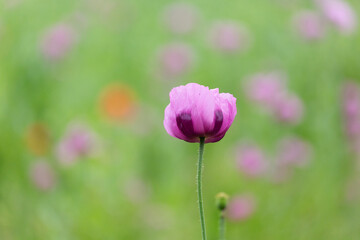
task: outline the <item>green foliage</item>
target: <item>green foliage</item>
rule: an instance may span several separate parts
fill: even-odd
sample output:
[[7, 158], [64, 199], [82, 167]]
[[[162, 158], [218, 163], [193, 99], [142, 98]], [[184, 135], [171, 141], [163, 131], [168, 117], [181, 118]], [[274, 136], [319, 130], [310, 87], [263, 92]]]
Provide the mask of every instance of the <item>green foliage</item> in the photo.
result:
[[[200, 229], [196, 198], [195, 174], [198, 145], [184, 142], [169, 136], [163, 128], [163, 112], [169, 101], [168, 93], [172, 87], [189, 82], [196, 82], [231, 93], [238, 99], [238, 114], [230, 130], [221, 142], [205, 145], [203, 186], [208, 234], [212, 240], [217, 234], [217, 210], [214, 204], [214, 195], [223, 191], [231, 196], [250, 192], [257, 198], [256, 212], [247, 221], [227, 223], [227, 239], [253, 240], [257, 239], [296, 240], [322, 239], [326, 240], [359, 239], [360, 204], [346, 201], [346, 184], [353, 172], [354, 157], [348, 154], [341, 118], [340, 89], [345, 79], [360, 80], [360, 37], [358, 32], [350, 36], [342, 36], [331, 27], [326, 38], [318, 42], [307, 43], [298, 38], [292, 28], [291, 19], [296, 10], [316, 8], [311, 1], [290, 0], [192, 1], [201, 11], [202, 21], [194, 32], [184, 36], [174, 36], [167, 31], [161, 22], [161, 14], [168, 1], [163, 0], [153, 1], [141, 0], [129, 1], [56, 1], [24, 0], [11, 7], [10, 0], [3, 0], [0, 14], [0, 239], [70, 239], [114, 239], [169, 240], [200, 239]], [[250, 180], [240, 174], [235, 167], [234, 151], [239, 141], [251, 139], [267, 150], [271, 156], [276, 146], [276, 142], [286, 135], [295, 135], [305, 138], [313, 146], [314, 154], [309, 167], [296, 171], [292, 178], [282, 184], [275, 184], [264, 178]], [[303, 122], [296, 127], [283, 126], [262, 113], [244, 97], [243, 81], [245, 77], [254, 73], [273, 69], [286, 71], [289, 88], [304, 100], [305, 114]], [[131, 123], [111, 123], [102, 116], [98, 102], [104, 87], [115, 82], [125, 84], [133, 88], [140, 105], [151, 109], [153, 116], [138, 123], [153, 122], [146, 134], [138, 133]], [[56, 148], [68, 125], [75, 121], [85, 122], [97, 133], [101, 147], [100, 152], [92, 157], [85, 157], [70, 167], [61, 166], [56, 156]], [[227, 56], [212, 50], [207, 44], [206, 33], [212, 22], [219, 19], [230, 19], [244, 23], [253, 35], [250, 49], [244, 53]], [[154, 73], [154, 60], [158, 48], [172, 41], [185, 42], [193, 47], [196, 53], [196, 63], [192, 71], [179, 79], [166, 81], [158, 79]], [[45, 30], [59, 22], [74, 22], [77, 13], [84, 17], [84, 27], [79, 29], [76, 43], [70, 53], [60, 61], [53, 63], [44, 59], [39, 49], [39, 42]], [[45, 156], [37, 157], [28, 150], [25, 139], [27, 127], [35, 122], [43, 122], [49, 128], [51, 147]], [[54, 168], [57, 181], [54, 188], [48, 191], [38, 190], [30, 180], [29, 169], [38, 158], [44, 159]], [[148, 190], [135, 201], [127, 196], [132, 190], [131, 179], [140, 179]], [[360, 2], [349, 1], [359, 13]], [[109, 3], [109, 9], [98, 7]]]

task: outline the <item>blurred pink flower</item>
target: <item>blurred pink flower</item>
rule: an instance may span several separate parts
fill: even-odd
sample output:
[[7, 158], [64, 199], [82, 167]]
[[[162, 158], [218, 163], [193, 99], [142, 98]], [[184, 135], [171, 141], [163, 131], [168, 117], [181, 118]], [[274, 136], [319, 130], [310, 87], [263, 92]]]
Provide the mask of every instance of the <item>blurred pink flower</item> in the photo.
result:
[[357, 84], [353, 81], [348, 81], [343, 85], [342, 96], [342, 111], [344, 124], [344, 128], [351, 150], [358, 154], [360, 153], [360, 90]]
[[347, 81], [343, 86], [343, 91], [342, 95], [343, 99], [342, 100], [343, 108], [343, 112], [346, 117], [351, 118], [355, 117], [356, 118], [360, 116], [360, 91], [358, 86], [355, 82], [351, 81]]
[[254, 145], [242, 145], [237, 151], [237, 166], [239, 170], [247, 176], [250, 177], [256, 177], [263, 174], [266, 171], [267, 167], [266, 160], [264, 155], [261, 149], [258, 147]]
[[289, 179], [293, 174], [295, 167], [305, 167], [309, 162], [312, 156], [312, 148], [310, 144], [303, 140], [297, 137], [292, 136], [288, 136], [279, 141], [277, 149], [276, 160], [273, 170], [272, 175], [272, 180], [277, 183], [283, 182]]
[[246, 82], [245, 88], [246, 94], [250, 100], [255, 101], [255, 102], [269, 106], [275, 102], [279, 95], [286, 91], [285, 78], [283, 74], [279, 72], [270, 72], [266, 73], [261, 73], [250, 76]]
[[226, 212], [228, 218], [233, 221], [243, 221], [247, 219], [254, 213], [256, 206], [255, 200], [253, 196], [251, 195], [239, 195], [232, 198], [230, 199]]
[[60, 23], [52, 27], [46, 31], [42, 39], [41, 44], [41, 49], [43, 54], [47, 59], [52, 60], [60, 60], [69, 52], [75, 41], [75, 32], [73, 28], [69, 25], [64, 23]]
[[318, 13], [310, 11], [303, 11], [299, 12], [294, 16], [293, 21], [295, 27], [298, 33], [303, 39], [308, 40], [316, 40], [320, 39], [324, 37], [325, 30], [325, 26], [321, 17]]
[[43, 191], [47, 191], [53, 188], [55, 184], [55, 174], [53, 170], [49, 164], [45, 161], [43, 160], [39, 160], [31, 165], [30, 170], [30, 178], [33, 183], [38, 189]]
[[57, 155], [60, 162], [66, 165], [72, 164], [75, 161], [81, 157], [88, 156], [92, 153], [95, 146], [95, 139], [94, 135], [87, 127], [80, 125], [73, 125], [68, 128], [64, 137], [63, 137], [58, 145], [57, 151]]
[[295, 137], [285, 137], [279, 142], [278, 149], [277, 157], [278, 159], [278, 163], [282, 165], [289, 166], [303, 167], [303, 166], [307, 165], [310, 159], [312, 151], [310, 145], [306, 142], [299, 138]]
[[349, 179], [348, 180], [345, 187], [345, 200], [349, 203], [353, 203], [357, 204], [360, 198], [360, 190], [359, 192], [360, 179], [357, 173], [355, 176], [353, 176]]
[[194, 54], [192, 48], [184, 44], [180, 43], [172, 43], [161, 48], [160, 52], [158, 56], [158, 60], [161, 73], [164, 78], [169, 77], [171, 78], [178, 77], [184, 74], [189, 71], [193, 64], [194, 60]]
[[218, 50], [229, 53], [237, 52], [246, 50], [249, 46], [250, 42], [250, 38], [248, 30], [242, 25], [232, 21], [221, 21], [215, 23], [210, 30], [210, 42], [213, 47]]
[[191, 32], [196, 24], [198, 20], [198, 10], [192, 4], [183, 2], [174, 2], [176, 3], [172, 3], [165, 8], [164, 13], [164, 21], [166, 25], [170, 31], [176, 34], [185, 34]]
[[355, 12], [352, 7], [348, 4], [348, 2], [341, 0], [318, 0], [317, 2], [325, 17], [332, 23], [342, 32], [345, 34], [349, 34], [355, 31], [357, 26], [357, 17]]
[[348, 81], [343, 85], [342, 101], [343, 115], [345, 123], [345, 127], [346, 133], [350, 139], [360, 138], [360, 90], [356, 83], [352, 81]]
[[295, 95], [294, 94], [284, 93], [286, 94], [279, 95], [273, 105], [272, 108], [273, 113], [277, 119], [281, 122], [287, 123], [290, 124], [298, 124], [302, 119], [304, 110], [302, 101]]
[[264, 109], [273, 114], [275, 118], [281, 122], [291, 124], [296, 124], [300, 122], [303, 116], [303, 104], [301, 100], [295, 95], [290, 93], [289, 92], [285, 83], [285, 75], [280, 72], [270, 72], [266, 73], [261, 73], [248, 77], [248, 79], [245, 83], [245, 91], [247, 96], [250, 100], [255, 102], [261, 105]]

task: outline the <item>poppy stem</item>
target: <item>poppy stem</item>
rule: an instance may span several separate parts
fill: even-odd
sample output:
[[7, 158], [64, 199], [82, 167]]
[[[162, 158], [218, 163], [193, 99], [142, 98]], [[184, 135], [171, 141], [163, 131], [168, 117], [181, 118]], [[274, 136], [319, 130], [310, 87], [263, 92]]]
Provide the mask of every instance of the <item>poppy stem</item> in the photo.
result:
[[222, 210], [220, 214], [219, 225], [219, 240], [225, 240], [225, 222], [224, 213]]
[[202, 236], [202, 240], [206, 240], [206, 232], [205, 221], [203, 205], [202, 188], [202, 180], [203, 156], [205, 140], [205, 137], [200, 137], [199, 154], [197, 170], [197, 181], [198, 201], [199, 207], [201, 226]]

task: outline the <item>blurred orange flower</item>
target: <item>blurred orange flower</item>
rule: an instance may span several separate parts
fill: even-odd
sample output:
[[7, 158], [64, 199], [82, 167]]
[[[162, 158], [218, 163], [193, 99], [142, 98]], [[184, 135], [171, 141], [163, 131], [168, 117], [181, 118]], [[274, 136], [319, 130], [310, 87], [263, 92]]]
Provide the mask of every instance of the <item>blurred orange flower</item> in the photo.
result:
[[38, 156], [42, 156], [46, 154], [49, 148], [50, 142], [50, 138], [49, 133], [47, 128], [44, 124], [40, 123], [32, 123], [28, 128], [25, 134], [25, 138], [26, 144], [30, 152]]
[[130, 119], [134, 116], [136, 109], [136, 105], [135, 94], [133, 90], [129, 87], [125, 85], [119, 84], [111, 84], [104, 89], [101, 95], [100, 100], [100, 104], [101, 110], [104, 115], [111, 120], [120, 121], [125, 121]]

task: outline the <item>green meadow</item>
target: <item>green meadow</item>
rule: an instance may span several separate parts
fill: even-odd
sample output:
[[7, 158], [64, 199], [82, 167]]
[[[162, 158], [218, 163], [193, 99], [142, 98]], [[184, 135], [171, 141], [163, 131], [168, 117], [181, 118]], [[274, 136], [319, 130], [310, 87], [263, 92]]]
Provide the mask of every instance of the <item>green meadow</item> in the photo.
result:
[[[174, 1], [158, 0], [62, 0], [0, 0], [0, 240], [70, 240], [85, 239], [158, 240], [201, 240], [196, 188], [196, 169], [198, 144], [186, 142], [168, 135], [163, 126], [164, 111], [169, 102], [169, 92], [174, 87], [194, 82], [232, 94], [237, 98], [237, 116], [222, 141], [205, 145], [203, 181], [204, 203], [208, 240], [218, 239], [218, 211], [215, 205], [215, 194], [225, 191], [230, 197], [252, 195], [256, 206], [250, 216], [238, 221], [226, 219], [227, 240], [357, 240], [360, 235], [360, 188], [359, 155], [349, 147], [350, 143], [345, 131], [342, 98], [343, 84], [350, 80], [360, 85], [360, 29], [345, 35], [330, 23], [326, 24], [324, 36], [316, 41], [307, 41], [300, 36], [293, 24], [293, 16], [303, 10], [320, 11], [313, 0], [267, 0], [189, 1], [197, 11], [197, 19], [191, 32], [183, 34], [173, 34], [164, 21], [164, 9]], [[274, 174], [271, 170], [258, 177], [247, 177], [237, 166], [237, 150], [241, 144], [251, 142], [262, 148], [268, 166], [275, 167], [278, 142], [286, 136], [295, 136], [307, 142], [312, 149], [307, 166], [292, 169], [291, 176], [279, 182], [273, 180]], [[288, 124], [281, 122], [247, 97], [245, 86], [249, 75], [277, 70], [285, 75], [288, 90], [297, 95], [303, 105], [303, 116], [297, 124]], [[214, 22], [224, 20], [238, 22], [248, 29], [248, 46], [244, 50], [227, 53], [215, 49], [209, 42], [209, 32]], [[59, 160], [59, 144], [73, 124], [84, 124], [93, 134], [92, 154], [81, 154], [68, 164]], [[183, 43], [191, 49], [191, 67], [177, 77], [161, 76], [158, 57], [162, 47], [173, 43]], [[42, 46], [45, 33], [61, 22], [73, 28], [72, 44], [58, 60], [47, 57]], [[120, 97], [125, 103], [116, 104], [117, 97], [105, 99], [106, 91], [113, 86], [125, 87], [131, 96]], [[51, 175], [37, 178], [39, 182], [51, 181], [39, 187], [34, 175], [45, 173], [33, 171], [37, 162], [45, 163]], [[355, 13], [360, 19], [360, 1], [348, 0]], [[104, 109], [104, 104], [122, 115], [114, 120]], [[40, 132], [32, 127], [40, 124]]]

